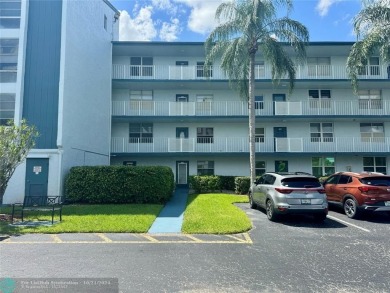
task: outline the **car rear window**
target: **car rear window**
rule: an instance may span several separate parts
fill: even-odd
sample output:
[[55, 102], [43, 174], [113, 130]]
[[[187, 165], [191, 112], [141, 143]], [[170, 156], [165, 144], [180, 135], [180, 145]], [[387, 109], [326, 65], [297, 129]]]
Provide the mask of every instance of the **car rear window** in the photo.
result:
[[368, 177], [364, 178], [361, 178], [360, 181], [361, 183], [369, 185], [380, 186], [390, 186], [390, 177]]
[[318, 179], [316, 178], [284, 178], [286, 179], [282, 179], [281, 182], [282, 186], [290, 187], [295, 188], [308, 188], [321, 187], [321, 185]]

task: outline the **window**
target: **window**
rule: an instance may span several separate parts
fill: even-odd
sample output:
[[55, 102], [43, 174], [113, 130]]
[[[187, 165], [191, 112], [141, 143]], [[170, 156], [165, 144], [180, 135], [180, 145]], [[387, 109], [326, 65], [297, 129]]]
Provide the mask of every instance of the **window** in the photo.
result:
[[310, 123], [310, 130], [311, 142], [333, 142], [333, 123]]
[[12, 120], [14, 119], [15, 107], [15, 94], [2, 93], [1, 95], [0, 93], [0, 125], [6, 125], [8, 120]]
[[362, 62], [364, 67], [359, 70], [359, 75], [380, 75], [379, 57], [370, 57], [370, 58]]
[[153, 76], [153, 57], [130, 57], [130, 62], [131, 68], [130, 72], [131, 76]]
[[104, 15], [104, 28], [107, 32], [107, 17], [108, 16]]
[[364, 142], [384, 142], [384, 124], [382, 123], [360, 123], [361, 141]]
[[380, 90], [360, 90], [358, 91], [359, 105], [359, 109], [382, 109], [381, 92]]
[[187, 94], [176, 94], [176, 101], [179, 102], [188, 102], [189, 100], [189, 95]]
[[176, 61], [175, 64], [177, 66], [188, 66], [189, 65], [188, 61]]
[[255, 96], [255, 109], [262, 109], [264, 108], [263, 101], [263, 96]]
[[326, 176], [335, 173], [335, 159], [332, 157], [312, 157], [312, 174], [317, 177]]
[[197, 130], [197, 143], [213, 143], [213, 128], [198, 127]]
[[255, 166], [255, 170], [256, 176], [260, 176], [266, 172], [266, 162], [264, 161], [256, 161]]
[[309, 102], [310, 108], [330, 108], [331, 91], [329, 90], [310, 90], [308, 91], [309, 97]]
[[308, 70], [308, 75], [311, 76], [330, 76], [331, 74], [331, 61], [330, 57], [309, 57], [307, 58]]
[[205, 112], [208, 113], [212, 110], [213, 95], [197, 95], [196, 98], [197, 103], [196, 104], [196, 108], [199, 113]]
[[265, 128], [255, 128], [255, 142], [258, 143], [264, 143], [265, 137]]
[[153, 124], [151, 123], [130, 123], [129, 126], [129, 143], [153, 143]]
[[205, 68], [205, 62], [197, 62], [196, 71], [196, 76], [199, 77], [212, 77], [213, 71], [213, 70], [212, 66], [208, 66], [208, 68]]
[[1, 1], [0, 2], [0, 28], [5, 29], [16, 29], [20, 28], [21, 3], [21, 1], [19, 0], [3, 0]]
[[363, 157], [363, 170], [367, 172], [377, 172], [385, 174], [387, 174], [387, 170], [386, 157]]
[[255, 79], [264, 78], [265, 76], [265, 70], [264, 61], [255, 61]]
[[147, 91], [139, 90], [141, 91], [130, 90], [130, 98], [131, 100], [142, 101], [149, 101], [153, 100], [153, 91]]
[[17, 76], [17, 67], [18, 49], [18, 45], [19, 41], [16, 39], [0, 39], [0, 83], [12, 83], [16, 82]]
[[198, 161], [197, 164], [197, 175], [201, 175], [199, 176], [206, 175], [214, 175], [214, 161]]

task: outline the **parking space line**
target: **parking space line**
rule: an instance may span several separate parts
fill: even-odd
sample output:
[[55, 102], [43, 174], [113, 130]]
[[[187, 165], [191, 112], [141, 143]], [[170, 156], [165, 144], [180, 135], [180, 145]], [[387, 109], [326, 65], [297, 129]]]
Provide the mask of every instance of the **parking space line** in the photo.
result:
[[197, 238], [192, 235], [187, 234], [185, 235], [188, 239], [189, 238], [198, 243], [201, 243], [203, 241]]
[[344, 224], [348, 226], [351, 226], [366, 232], [372, 232], [369, 230], [364, 228], [351, 223], [347, 222], [335, 217], [328, 215], [326, 216], [331, 219]]
[[97, 233], [95, 234], [106, 242], [109, 243], [114, 242], [104, 234], [102, 233]]
[[228, 237], [236, 240], [241, 242], [245, 242], [245, 240], [238, 238], [232, 235], [225, 235]]
[[[136, 234], [145, 239], [143, 240], [113, 240], [103, 233], [92, 233], [102, 240], [65, 240], [60, 238], [60, 235], [56, 234], [49, 234], [51, 241], [41, 240], [42, 239], [24, 241], [20, 238], [14, 239], [11, 237], [0, 242], [0, 244], [39, 244], [253, 244], [253, 243], [248, 233], [244, 233], [240, 234], [242, 238], [240, 236], [230, 235], [221, 235], [220, 239], [202, 239], [202, 235], [182, 234], [163, 235], [165, 240], [159, 239], [160, 234], [153, 237], [148, 234]], [[177, 240], [179, 236], [184, 238], [184, 240]], [[230, 238], [232, 240], [222, 240], [227, 238], [226, 237]], [[168, 236], [173, 236], [170, 240]]]
[[160, 242], [158, 240], [146, 234], [142, 234], [143, 237], [147, 239], [151, 242], [155, 243]]
[[51, 234], [50, 236], [54, 241], [54, 242], [58, 243], [62, 243], [63, 242], [59, 237], [57, 234]]

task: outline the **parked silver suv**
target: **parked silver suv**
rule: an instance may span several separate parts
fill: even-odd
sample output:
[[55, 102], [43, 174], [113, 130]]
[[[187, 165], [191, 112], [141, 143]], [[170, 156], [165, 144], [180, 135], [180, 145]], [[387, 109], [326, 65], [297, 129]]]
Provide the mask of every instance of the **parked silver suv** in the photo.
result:
[[318, 179], [310, 174], [302, 172], [286, 173], [281, 173], [269, 172], [262, 175], [259, 179], [254, 182], [249, 191], [249, 201], [251, 208], [255, 208], [259, 206], [265, 209], [268, 219], [272, 221], [277, 220], [278, 216], [282, 214], [309, 214], [313, 215], [316, 221], [324, 221], [328, 212], [328, 204], [325, 191]]

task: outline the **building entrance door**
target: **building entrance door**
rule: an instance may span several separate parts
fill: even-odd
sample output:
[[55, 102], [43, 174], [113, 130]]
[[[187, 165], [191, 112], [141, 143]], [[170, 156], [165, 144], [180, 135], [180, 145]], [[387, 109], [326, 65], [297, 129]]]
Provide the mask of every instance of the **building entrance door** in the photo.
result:
[[176, 180], [177, 186], [183, 186], [181, 187], [188, 186], [188, 180], [189, 162], [187, 161], [177, 161], [176, 164]]
[[25, 192], [25, 196], [47, 196], [48, 188], [49, 158], [28, 158], [26, 161], [26, 173]]

